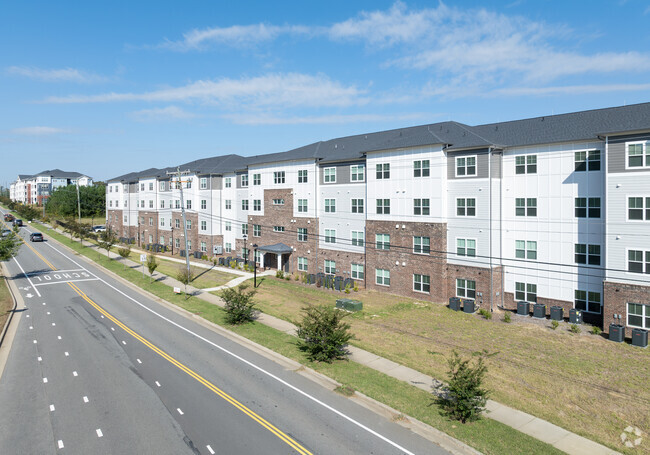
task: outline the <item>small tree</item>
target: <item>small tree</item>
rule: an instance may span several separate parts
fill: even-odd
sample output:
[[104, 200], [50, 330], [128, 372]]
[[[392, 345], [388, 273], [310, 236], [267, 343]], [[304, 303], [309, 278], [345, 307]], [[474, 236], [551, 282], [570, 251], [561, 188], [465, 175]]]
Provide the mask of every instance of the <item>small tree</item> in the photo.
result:
[[103, 249], [107, 250], [107, 256], [110, 260], [110, 250], [112, 246], [116, 244], [118, 239], [115, 233], [109, 228], [106, 231], [102, 232], [98, 239], [98, 246]]
[[335, 359], [343, 359], [348, 353], [346, 347], [348, 342], [353, 336], [349, 331], [350, 325], [341, 320], [349, 314], [338, 310], [331, 306], [326, 304], [322, 305], [308, 306], [302, 309], [303, 317], [302, 321], [296, 323], [299, 348], [307, 353], [309, 360], [322, 361], [330, 363]]
[[189, 271], [185, 266], [181, 266], [178, 270], [176, 277], [178, 281], [180, 281], [185, 287], [185, 294], [187, 294], [187, 285], [193, 280], [194, 276], [194, 272], [190, 267]]
[[225, 304], [224, 308], [226, 312], [226, 322], [230, 324], [240, 324], [253, 321], [256, 310], [253, 296], [258, 292], [254, 289], [247, 291], [249, 285], [241, 284], [235, 288], [226, 288], [220, 293], [220, 297], [224, 300]]
[[449, 417], [464, 423], [479, 419], [487, 400], [488, 390], [481, 388], [487, 369], [481, 356], [473, 366], [469, 359], [465, 360], [454, 350], [448, 361], [449, 368], [448, 372], [449, 382], [446, 391], [437, 396], [435, 400], [441, 407], [444, 413]]
[[15, 256], [19, 249], [22, 244], [22, 242], [19, 236], [12, 232], [6, 236], [0, 238], [0, 261], [6, 261], [10, 259]]
[[150, 282], [154, 281], [153, 280], [153, 274], [158, 266], [158, 263], [154, 254], [150, 254], [147, 258], [147, 267], [150, 274]]
[[128, 244], [124, 247], [119, 247], [118, 252], [119, 256], [123, 259], [124, 267], [125, 269], [126, 267], [126, 259], [130, 256], [131, 248], [129, 244]]

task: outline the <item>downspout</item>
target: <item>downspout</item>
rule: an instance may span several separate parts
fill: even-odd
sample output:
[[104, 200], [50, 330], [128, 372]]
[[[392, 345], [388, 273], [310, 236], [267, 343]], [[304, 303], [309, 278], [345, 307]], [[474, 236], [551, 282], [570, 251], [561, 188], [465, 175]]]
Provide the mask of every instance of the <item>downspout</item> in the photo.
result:
[[489, 203], [489, 252], [490, 280], [490, 312], [494, 312], [493, 303], [493, 238], [492, 221], [493, 216], [492, 205], [493, 204], [492, 197], [492, 178], [491, 174], [492, 160], [492, 156], [493, 148], [489, 146], [488, 151], [488, 161], [489, 195], [490, 200]]
[[502, 149], [500, 159], [500, 165], [501, 173], [499, 193], [499, 251], [500, 249], [499, 257], [499, 261], [501, 273], [500, 287], [501, 299], [501, 308], [504, 308], [504, 296], [505, 278], [505, 274], [503, 266], [503, 230], [502, 226], [503, 220], [503, 210], [502, 206], [503, 202], [503, 157], [504, 151]]
[[365, 203], [364, 216], [364, 289], [367, 289], [368, 276], [367, 263], [367, 227], [369, 203], [367, 199], [368, 189], [367, 190], [369, 170], [367, 164], [367, 157], [364, 164], [365, 171], [364, 186], [364, 199]]

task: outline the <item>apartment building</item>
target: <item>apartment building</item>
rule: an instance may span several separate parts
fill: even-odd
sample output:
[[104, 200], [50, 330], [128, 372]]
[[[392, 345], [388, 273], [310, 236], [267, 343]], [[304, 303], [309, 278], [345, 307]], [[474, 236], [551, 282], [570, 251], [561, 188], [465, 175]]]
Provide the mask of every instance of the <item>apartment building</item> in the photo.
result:
[[12, 182], [10, 186], [10, 198], [14, 201], [32, 205], [43, 205], [55, 189], [72, 184], [72, 185], [89, 186], [93, 184], [92, 178], [77, 172], [68, 172], [55, 169], [53, 170], [48, 170], [32, 175], [19, 175], [16, 181]]
[[[454, 296], [476, 299], [481, 307], [514, 309], [520, 300], [582, 310], [586, 320], [607, 326], [614, 321], [632, 327], [650, 329], [650, 103], [475, 126], [445, 122], [321, 141], [285, 152], [247, 157], [232, 155], [202, 159], [167, 169], [153, 169], [129, 174], [107, 181], [107, 223], [123, 236], [141, 243], [173, 246], [175, 254], [186, 254], [180, 207], [180, 185], [185, 199], [189, 254], [251, 258], [255, 249], [257, 264], [290, 272], [322, 273], [354, 279], [363, 287], [434, 301], [444, 301]], [[180, 179], [168, 173], [178, 168], [184, 172]]]

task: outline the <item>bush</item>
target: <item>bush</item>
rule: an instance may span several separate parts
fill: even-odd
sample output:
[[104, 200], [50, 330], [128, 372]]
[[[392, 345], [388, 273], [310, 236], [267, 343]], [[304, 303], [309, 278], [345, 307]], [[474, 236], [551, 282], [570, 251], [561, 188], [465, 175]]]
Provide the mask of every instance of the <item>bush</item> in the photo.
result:
[[506, 312], [504, 315], [503, 320], [506, 323], [511, 323], [512, 321], [511, 314], [510, 312]]
[[237, 288], [226, 288], [220, 293], [220, 297], [224, 300], [225, 304], [224, 309], [226, 313], [226, 322], [230, 324], [240, 324], [253, 321], [256, 311], [255, 304], [252, 297], [258, 292], [254, 289], [247, 291], [248, 285], [244, 284], [240, 284]]
[[485, 406], [489, 392], [481, 387], [488, 367], [483, 363], [483, 357], [479, 357], [478, 361], [472, 366], [469, 360], [463, 360], [454, 349], [448, 361], [448, 367], [449, 383], [444, 393], [437, 396], [434, 400], [442, 409], [447, 416], [462, 423], [478, 420]]
[[350, 294], [350, 284], [348, 283], [345, 287], [345, 292], [346, 294]]
[[201, 260], [206, 261], [208, 261], [208, 256], [204, 254], [201, 256]]
[[281, 270], [277, 270], [276, 273], [276, 278], [278, 278], [283, 279], [284, 277], [284, 272]]
[[576, 334], [581, 332], [581, 331], [580, 327], [576, 324], [571, 324], [569, 329], [571, 333], [576, 333]]
[[592, 326], [590, 330], [590, 333], [594, 335], [600, 335], [602, 331], [599, 326]]
[[555, 330], [559, 327], [559, 322], [556, 320], [552, 320], [551, 323], [551, 327], [554, 331]]
[[192, 269], [188, 270], [185, 266], [180, 266], [178, 270], [175, 278], [185, 286], [185, 293], [187, 293], [187, 286], [194, 278], [194, 270]]
[[119, 256], [124, 260], [124, 268], [126, 268], [126, 264], [125, 260], [130, 256], [131, 249], [129, 244], [126, 245], [128, 246], [119, 248], [118, 251]]
[[150, 274], [150, 282], [153, 281], [153, 274], [157, 268], [158, 267], [158, 263], [154, 254], [149, 254], [147, 258], [147, 263], [146, 261], [147, 268]]
[[489, 310], [481, 308], [480, 310], [479, 308], [479, 312], [485, 319], [489, 320], [492, 319], [492, 314]]
[[355, 283], [354, 286], [353, 290], [355, 291], [353, 292], [358, 292], [359, 290], [357, 283]]
[[313, 361], [321, 361], [330, 363], [335, 359], [343, 359], [348, 353], [346, 347], [348, 342], [353, 336], [349, 331], [350, 325], [342, 321], [349, 314], [338, 310], [331, 306], [325, 305], [307, 306], [302, 309], [303, 316], [302, 321], [296, 323], [299, 349], [307, 353], [308, 358]]

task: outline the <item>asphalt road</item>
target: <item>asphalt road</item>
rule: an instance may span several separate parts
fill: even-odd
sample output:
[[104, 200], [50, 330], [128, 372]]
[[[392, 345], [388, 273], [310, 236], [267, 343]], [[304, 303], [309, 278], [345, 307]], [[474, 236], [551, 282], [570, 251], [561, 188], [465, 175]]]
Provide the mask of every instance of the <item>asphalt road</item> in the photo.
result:
[[[16, 258], [7, 264], [26, 304], [0, 384], [0, 454], [39, 454], [62, 453], [87, 454], [180, 454], [184, 453], [219, 454], [402, 454], [409, 453], [448, 454], [433, 443], [253, 351], [124, 286], [87, 261], [46, 238], [46, 242], [24, 244]], [[32, 227], [24, 227], [21, 232], [26, 238]]]

